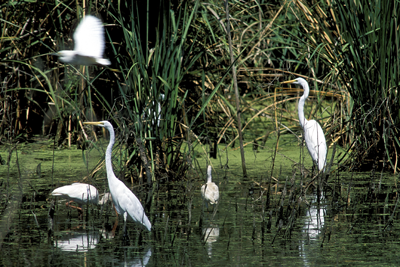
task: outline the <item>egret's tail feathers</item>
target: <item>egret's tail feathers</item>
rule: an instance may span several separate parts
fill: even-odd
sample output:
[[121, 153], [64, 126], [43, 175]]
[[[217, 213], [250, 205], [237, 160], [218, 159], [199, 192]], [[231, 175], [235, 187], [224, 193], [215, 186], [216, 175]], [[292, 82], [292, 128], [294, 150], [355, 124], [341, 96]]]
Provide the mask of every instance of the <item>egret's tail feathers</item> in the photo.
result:
[[96, 59], [96, 62], [101, 65], [109, 65], [112, 63], [107, 59], [101, 58], [97, 58], [99, 59]]
[[142, 220], [142, 224], [146, 227], [148, 231], [151, 231], [151, 228], [152, 226], [149, 220], [145, 214], [144, 215]]

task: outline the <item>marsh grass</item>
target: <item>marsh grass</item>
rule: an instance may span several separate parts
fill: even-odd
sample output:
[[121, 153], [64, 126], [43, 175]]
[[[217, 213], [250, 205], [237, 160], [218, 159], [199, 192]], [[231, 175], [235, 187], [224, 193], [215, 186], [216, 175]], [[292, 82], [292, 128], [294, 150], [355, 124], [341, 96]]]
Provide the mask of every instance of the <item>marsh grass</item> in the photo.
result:
[[[203, 146], [206, 153], [210, 144], [227, 143], [228, 147], [233, 146], [238, 135], [236, 121], [237, 108], [231, 102], [233, 85], [229, 79], [231, 63], [224, 18], [217, 15], [225, 10], [221, 3], [182, 2], [182, 4], [157, 2], [133, 2], [122, 4], [103, 2], [97, 3], [89, 1], [88, 5], [76, 1], [70, 9], [63, 5], [49, 6], [44, 20], [38, 19], [45, 10], [35, 13], [23, 19], [18, 6], [8, 5], [1, 6], [10, 14], [20, 14], [21, 20], [14, 16], [18, 24], [6, 24], [14, 26], [3, 32], [3, 40], [18, 49], [28, 50], [32, 57], [18, 57], [7, 50], [3, 50], [4, 69], [16, 64], [16, 70], [25, 69], [24, 73], [29, 79], [19, 80], [17, 72], [10, 72], [15, 83], [3, 83], [4, 101], [3, 125], [8, 127], [3, 133], [13, 134], [10, 138], [18, 136], [28, 138], [41, 130], [31, 127], [37, 115], [44, 114], [44, 132], [55, 135], [56, 147], [69, 146], [75, 143], [80, 146], [89, 133], [82, 128], [81, 120], [111, 119], [118, 130], [119, 143], [123, 144], [117, 151], [122, 154], [116, 158], [124, 175], [131, 179], [144, 178], [148, 183], [155, 178], [154, 173], [163, 177], [181, 177], [194, 161], [191, 145], [186, 151], [180, 149], [183, 143]], [[233, 55], [239, 70], [239, 87], [241, 105], [246, 117], [252, 116], [248, 122], [243, 123], [245, 136], [251, 134], [255, 124], [269, 119], [271, 112], [260, 112], [253, 107], [268, 98], [275, 82], [283, 74], [273, 67], [280, 54], [275, 52], [283, 40], [273, 23], [281, 23], [283, 6], [259, 5], [255, 2], [243, 3], [230, 3], [231, 28]], [[101, 17], [105, 23], [107, 44], [106, 57], [110, 58], [118, 71], [95, 67], [77, 68], [59, 63], [47, 53], [73, 46], [71, 37], [83, 11]], [[32, 31], [27, 35], [37, 42], [24, 43], [24, 38], [18, 37], [12, 43], [8, 36], [18, 36], [24, 25], [39, 28], [32, 21], [41, 22], [38, 32]], [[252, 139], [265, 141], [270, 133], [278, 129], [272, 129]], [[158, 117], [158, 103], [161, 107], [159, 127], [154, 127]], [[11, 111], [12, 105], [22, 105], [14, 115]], [[16, 100], [16, 95], [23, 98], [30, 95], [29, 101]], [[263, 67], [265, 61], [271, 68]], [[30, 115], [23, 117], [23, 110]], [[166, 97], [160, 101], [161, 93]]]
[[342, 96], [344, 100], [337, 102], [336, 111], [328, 122], [331, 129], [332, 142], [337, 142], [348, 150], [349, 156], [342, 155], [342, 163], [351, 169], [358, 170], [363, 170], [377, 167], [397, 172], [399, 143], [397, 137], [397, 114], [399, 109], [397, 104], [398, 66], [398, 20], [392, 15], [397, 12], [399, 7], [397, 2], [377, 1], [373, 8], [369, 6], [368, 1], [353, 1], [349, 4], [344, 1], [333, 1], [325, 0], [312, 5], [306, 1], [288, 1], [288, 7], [291, 12], [287, 17], [294, 16], [301, 31], [287, 30], [288, 36], [293, 47], [290, 51], [298, 54], [296, 68], [301, 71], [308, 67], [311, 76], [315, 81], [319, 78], [322, 82], [314, 83], [315, 86], [319, 84]]
[[[225, 5], [219, 2], [175, 1], [169, 3], [148, 1], [119, 3], [88, 1], [65, 5], [1, 4], [6, 23], [2, 29], [1, 66], [5, 74], [2, 85], [1, 138], [30, 140], [34, 134], [43, 133], [55, 135], [55, 147], [71, 147], [75, 142], [79, 148], [89, 133], [80, 125], [83, 120], [111, 119], [120, 137], [116, 157], [122, 175], [133, 181], [138, 179], [149, 184], [158, 177], [167, 178], [182, 177], [195, 163], [194, 146], [202, 146], [205, 154], [210, 152], [215, 145], [226, 144], [226, 149], [235, 147], [238, 136], [237, 109], [233, 102], [233, 84], [226, 23], [230, 24], [233, 56], [238, 70], [238, 86], [240, 106], [244, 119], [242, 123], [245, 144], [257, 147], [273, 135], [294, 134], [302, 141], [293, 107], [302, 92], [278, 89], [279, 82], [298, 75], [308, 78], [314, 99], [307, 102], [308, 118], [317, 119], [324, 128], [329, 145], [338, 144], [346, 151], [340, 153], [341, 163], [353, 167], [369, 166], [372, 157], [375, 165], [397, 169], [396, 111], [396, 104], [387, 105], [396, 95], [396, 81], [390, 79], [377, 87], [386, 90], [378, 100], [372, 90], [364, 95], [362, 85], [365, 80], [380, 80], [380, 74], [396, 77], [389, 71], [397, 68], [382, 65], [376, 70], [367, 62], [383, 62], [372, 57], [369, 61], [363, 60], [372, 55], [382, 59], [386, 49], [383, 43], [378, 51], [372, 44], [383, 39], [379, 37], [382, 32], [391, 32], [394, 26], [377, 27], [396, 22], [385, 15], [387, 21], [373, 24], [360, 39], [354, 36], [363, 27], [347, 18], [348, 10], [327, 0], [312, 5], [305, 1], [290, 1], [280, 4], [253, 1], [247, 2], [234, 1], [229, 4], [229, 21], [225, 17]], [[99, 16], [105, 24], [106, 36], [106, 55], [113, 63], [111, 69], [95, 67], [76, 68], [59, 63], [48, 53], [73, 46], [71, 36], [83, 13]], [[387, 110], [389, 114], [372, 116], [377, 125], [365, 124], [364, 116], [371, 109], [376, 111]], [[359, 132], [377, 133], [381, 138], [361, 139]], [[385, 13], [396, 9], [397, 5], [381, 4]], [[353, 79], [355, 71], [369, 75]], [[342, 34], [347, 22], [352, 30]], [[27, 13], [23, 10], [31, 8], [36, 12]], [[395, 32], [389, 36], [396, 43]], [[369, 95], [368, 100], [355, 97]], [[364, 53], [362, 57], [357, 54], [358, 49]], [[34, 123], [44, 118], [44, 124]], [[275, 149], [279, 152], [279, 137]], [[383, 18], [375, 13], [376, 20]], [[354, 81], [360, 85], [351, 86]]]
[[[147, 183], [155, 182], [156, 176], [166, 175], [170, 177], [181, 176], [188, 167], [183, 160], [180, 148], [185, 139], [186, 132], [178, 125], [183, 125], [190, 128], [185, 118], [184, 102], [190, 91], [180, 91], [181, 83], [185, 82], [184, 76], [191, 71], [192, 66], [202, 54], [191, 40], [197, 36], [191, 33], [192, 24], [197, 8], [197, 4], [192, 6], [187, 3], [181, 6], [173, 8], [170, 3], [159, 2], [153, 4], [148, 1], [146, 4], [132, 3], [123, 13], [117, 13], [123, 7], [111, 5], [109, 11], [120, 27], [119, 31], [125, 37], [117, 44], [112, 43], [113, 50], [118, 61], [121, 80], [117, 80], [117, 97], [113, 102], [109, 112], [112, 119], [121, 130], [119, 134], [127, 144], [129, 164], [135, 168], [133, 176], [141, 176], [145, 174]], [[120, 53], [119, 47], [126, 47], [126, 53]], [[157, 30], [155, 36], [149, 36], [149, 32]], [[126, 21], [126, 17], [135, 18]]]
[[[379, 1], [374, 8], [370, 8], [366, 1], [361, 0], [344, 6], [341, 0], [337, 2], [337, 19], [342, 30], [342, 36], [348, 46], [343, 51], [342, 57], [344, 62], [340, 67], [340, 73], [346, 87], [353, 100], [352, 120], [348, 123], [354, 134], [354, 142], [351, 153], [351, 158], [361, 158], [360, 162], [350, 164], [354, 168], [363, 168], [374, 165], [384, 169], [391, 169], [396, 173], [398, 169], [398, 152], [400, 148], [398, 137], [399, 109], [397, 90], [399, 83], [399, 73], [400, 65], [399, 60], [398, 19], [393, 15], [400, 11], [400, 6], [398, 2]], [[350, 10], [360, 15], [357, 16], [349, 16]]]
[[[69, 146], [79, 138], [77, 131], [78, 121], [86, 117], [86, 109], [92, 113], [90, 87], [99, 80], [102, 73], [92, 68], [78, 69], [58, 63], [56, 58], [49, 54], [63, 48], [72, 48], [73, 44], [70, 38], [79, 20], [75, 19], [78, 13], [62, 5], [56, 6], [44, 4], [24, 2], [20, 4], [8, 2], [1, 5], [3, 20], [1, 36], [1, 43], [2, 73], [7, 74], [2, 76], [2, 115], [1, 131], [2, 137], [11, 140], [17, 138], [28, 141], [35, 134], [39, 133], [56, 135], [57, 147], [63, 144]], [[89, 84], [89, 94], [85, 94], [87, 87], [85, 83]]]

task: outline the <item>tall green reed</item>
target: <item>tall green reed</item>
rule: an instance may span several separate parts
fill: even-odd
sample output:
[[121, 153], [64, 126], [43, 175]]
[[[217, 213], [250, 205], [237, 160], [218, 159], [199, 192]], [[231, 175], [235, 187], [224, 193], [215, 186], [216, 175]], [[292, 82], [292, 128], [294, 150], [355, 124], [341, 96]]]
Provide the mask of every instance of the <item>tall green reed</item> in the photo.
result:
[[60, 63], [57, 58], [49, 54], [61, 49], [72, 49], [73, 45], [72, 38], [73, 32], [84, 12], [93, 14], [98, 16], [101, 11], [98, 7], [94, 13], [94, 2], [88, 1], [89, 6], [85, 8], [85, 3], [81, 6], [78, 1], [69, 6], [57, 2], [52, 3], [42, 1], [38, 3], [21, 2], [17, 4], [13, 2], [2, 3], [0, 7], [3, 15], [3, 20], [0, 45], [1, 70], [2, 86], [1, 97], [6, 101], [2, 101], [0, 135], [4, 137], [28, 139], [34, 135], [51, 133], [56, 135], [57, 145], [63, 145], [68, 138], [68, 146], [80, 136], [80, 130], [79, 121], [86, 119], [86, 115], [92, 117], [95, 111], [94, 105], [105, 102], [100, 93], [96, 93], [97, 99], [91, 99], [92, 93], [102, 91], [104, 83], [98, 81], [104, 78], [104, 69], [99, 69], [95, 67], [84, 67], [78, 68]]
[[347, 162], [353, 167], [364, 169], [373, 166], [385, 169], [390, 168], [395, 172], [399, 171], [398, 162], [398, 156], [400, 145], [398, 136], [400, 117], [400, 107], [398, 99], [399, 73], [400, 69], [399, 52], [399, 20], [397, 15], [400, 11], [400, 4], [396, 1], [376, 1], [372, 6], [368, 1], [360, 0], [350, 2], [339, 0], [334, 2], [337, 13], [337, 20], [341, 30], [343, 63], [339, 65], [339, 72], [343, 85], [348, 91], [352, 98], [354, 105], [349, 123], [354, 135], [354, 141], [350, 153], [352, 160], [359, 160]]
[[376, 167], [389, 168], [397, 172], [399, 143], [397, 136], [397, 129], [399, 109], [397, 98], [398, 72], [399, 68], [398, 57], [398, 21], [395, 15], [399, 8], [398, 3], [394, 1], [377, 1], [372, 7], [368, 1], [360, 0], [348, 2], [344, 1], [333, 1], [325, 0], [312, 5], [306, 1], [288, 1], [288, 24], [285, 28], [293, 54], [294, 71], [312, 77], [312, 86], [329, 89], [342, 96], [335, 104], [331, 117], [325, 120], [331, 140], [344, 146], [348, 153], [342, 157], [343, 163], [353, 169], [368, 169]]
[[[155, 174], [164, 173], [171, 177], [183, 174], [188, 166], [184, 161], [180, 149], [185, 140], [182, 136], [186, 135], [178, 126], [189, 124], [184, 121], [184, 103], [189, 92], [190, 88], [181, 87], [182, 82], [202, 53], [196, 46], [196, 33], [192, 32], [193, 23], [197, 10], [197, 1], [193, 6], [188, 2], [183, 2], [181, 6], [175, 7], [170, 3], [158, 2], [156, 7], [154, 2], [148, 1], [143, 5], [133, 1], [128, 4], [119, 6], [114, 6], [110, 13], [121, 27], [123, 38], [118, 46], [111, 43], [122, 79], [117, 82], [118, 90], [116, 94], [120, 96], [113, 104], [114, 108], [110, 111], [126, 138], [131, 161], [138, 174], [144, 169], [147, 176], [147, 182], [155, 181]], [[118, 53], [121, 46], [126, 47], [126, 54]]]
[[[312, 5], [307, 1], [288, 1], [286, 4], [286, 18], [285, 25], [281, 27], [281, 34], [285, 37], [282, 43], [287, 45], [286, 53], [282, 59], [287, 61], [291, 72], [295, 72], [297, 76], [301, 76], [307, 79], [310, 85], [311, 90], [322, 91], [316, 95], [316, 103], [306, 117], [318, 120], [324, 130], [329, 147], [332, 147], [333, 143], [338, 143], [347, 149], [351, 146], [353, 139], [348, 122], [350, 120], [353, 108], [352, 103], [347, 90], [339, 73], [339, 67], [343, 62], [342, 54], [343, 45], [336, 14], [334, 9], [329, 0], [321, 1]], [[346, 157], [346, 153], [340, 153], [341, 161]]]

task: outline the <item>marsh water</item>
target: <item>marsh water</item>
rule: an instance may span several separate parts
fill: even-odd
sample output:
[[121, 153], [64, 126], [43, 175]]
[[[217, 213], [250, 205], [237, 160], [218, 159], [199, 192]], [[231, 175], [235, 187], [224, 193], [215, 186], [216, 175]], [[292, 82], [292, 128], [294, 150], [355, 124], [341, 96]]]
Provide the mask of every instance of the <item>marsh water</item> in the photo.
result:
[[[380, 172], [356, 173], [340, 172], [337, 168], [332, 172], [322, 190], [317, 190], [316, 182], [310, 183], [312, 177], [286, 157], [276, 158], [272, 168], [273, 152], [265, 150], [259, 151], [247, 150], [248, 179], [243, 177], [239, 161], [239, 152], [232, 150], [220, 153], [220, 158], [212, 160], [213, 170], [213, 179], [219, 186], [221, 196], [219, 204], [215, 207], [205, 205], [201, 199], [200, 188], [205, 181], [206, 160], [199, 157], [197, 167], [189, 171], [188, 176], [174, 181], [162, 180], [155, 186], [151, 207], [146, 206], [146, 212], [153, 226], [151, 233], [142, 229], [132, 222], [128, 222], [128, 239], [123, 236], [123, 218], [115, 215], [111, 205], [84, 207], [84, 217], [80, 219], [76, 210], [66, 207], [65, 201], [53, 198], [48, 195], [55, 187], [76, 182], [85, 182], [95, 185], [101, 193], [108, 192], [104, 169], [94, 178], [86, 178], [102, 158], [102, 151], [60, 150], [49, 149], [45, 141], [27, 145], [19, 145], [13, 152], [9, 165], [1, 165], [0, 190], [1, 203], [0, 222], [0, 266], [192, 266], [260, 266], [264, 265], [305, 266], [380, 265], [395, 266], [400, 264], [399, 216], [397, 187], [398, 175]], [[146, 194], [146, 186], [125, 182], [144, 204]], [[282, 147], [282, 153], [300, 150], [297, 145]], [[2, 158], [7, 159], [11, 146], [1, 151]], [[304, 163], [308, 171], [312, 169], [306, 154]]]

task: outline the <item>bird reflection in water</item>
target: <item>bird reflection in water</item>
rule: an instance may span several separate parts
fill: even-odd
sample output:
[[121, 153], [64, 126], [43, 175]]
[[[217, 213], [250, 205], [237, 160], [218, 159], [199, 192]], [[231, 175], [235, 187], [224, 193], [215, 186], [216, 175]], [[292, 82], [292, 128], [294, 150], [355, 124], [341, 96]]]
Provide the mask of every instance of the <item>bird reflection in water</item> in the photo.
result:
[[209, 257], [211, 258], [212, 256], [212, 243], [216, 242], [219, 236], [219, 227], [215, 225], [214, 226], [206, 228], [203, 228], [202, 232], [203, 236], [203, 239], [207, 246], [207, 252]]
[[100, 239], [100, 235], [98, 231], [85, 231], [79, 232], [70, 232], [68, 233], [60, 239], [54, 241], [54, 246], [59, 249], [63, 251], [86, 252], [91, 249], [94, 249], [98, 243]]

